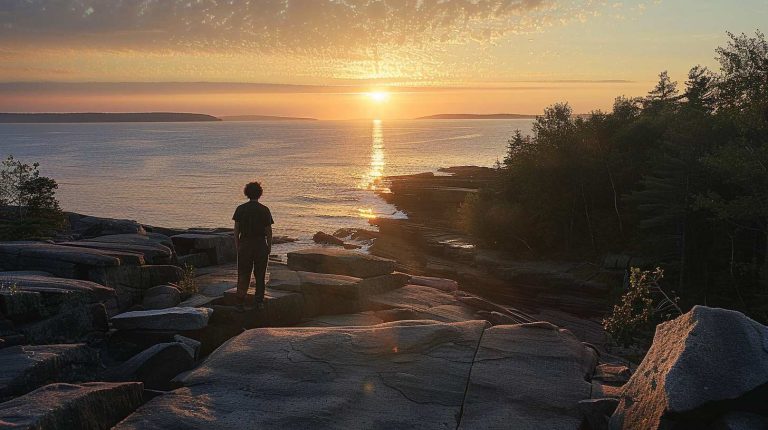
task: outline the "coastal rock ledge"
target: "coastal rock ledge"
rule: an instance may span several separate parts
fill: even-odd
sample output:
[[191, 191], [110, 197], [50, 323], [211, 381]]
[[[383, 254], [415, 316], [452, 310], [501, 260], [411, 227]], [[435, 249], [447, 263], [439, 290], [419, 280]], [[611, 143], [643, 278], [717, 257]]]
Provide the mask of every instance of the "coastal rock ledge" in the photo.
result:
[[216, 351], [198, 368], [178, 378], [183, 387], [152, 400], [118, 425], [115, 429], [215, 429], [236, 428], [246, 423], [253, 428], [417, 428], [421, 429], [523, 428], [577, 429], [582, 421], [576, 402], [590, 397], [590, 384], [584, 378], [592, 373], [597, 358], [594, 351], [581, 343], [570, 333], [548, 324], [530, 324], [490, 327], [486, 321], [443, 323], [432, 321], [401, 321], [366, 327], [314, 328], [265, 328], [249, 330], [231, 340]]
[[[768, 429], [768, 328], [738, 312], [702, 307], [658, 326], [652, 347], [639, 367], [603, 353], [600, 344], [587, 344], [579, 323], [569, 330], [552, 323], [544, 307], [534, 316], [462, 290], [467, 281], [412, 275], [401, 262], [339, 248], [315, 248], [288, 253], [288, 262], [270, 261], [264, 308], [253, 305], [253, 288], [244, 304], [234, 300], [237, 271], [231, 260], [233, 239], [226, 231], [107, 234], [101, 231], [87, 243], [0, 243], [0, 351], [0, 428], [49, 429], [224, 429], [239, 428], [288, 429], [520, 429], [524, 430], [693, 429]], [[177, 289], [182, 272], [179, 257], [199, 258], [210, 264], [199, 272], [185, 272], [187, 288]]]

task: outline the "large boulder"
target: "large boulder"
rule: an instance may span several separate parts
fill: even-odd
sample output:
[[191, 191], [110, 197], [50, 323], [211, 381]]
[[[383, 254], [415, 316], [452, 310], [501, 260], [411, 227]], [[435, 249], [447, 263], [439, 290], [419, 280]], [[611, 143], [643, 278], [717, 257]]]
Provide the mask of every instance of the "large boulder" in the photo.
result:
[[143, 389], [140, 382], [117, 383], [92, 382], [77, 384], [56, 383], [40, 388], [24, 396], [0, 404], [0, 426], [7, 428], [46, 430], [69, 429], [96, 430], [105, 430], [109, 429], [142, 404]]
[[198, 253], [203, 253], [207, 254], [209, 263], [213, 265], [217, 265], [236, 260], [236, 253], [234, 245], [234, 235], [227, 233], [193, 233], [188, 233], [178, 234], [171, 237], [175, 248], [179, 255], [184, 255]]
[[136, 329], [159, 330], [171, 330], [184, 331], [201, 329], [207, 326], [209, 318], [213, 311], [211, 308], [187, 308], [176, 307], [172, 308], [157, 310], [135, 311], [122, 313], [112, 317], [110, 321], [116, 329], [131, 330]]
[[274, 328], [249, 330], [231, 340], [217, 350], [199, 367], [179, 378], [184, 387], [151, 400], [118, 425], [115, 429], [229, 429], [247, 425], [253, 428], [303, 428], [322, 429], [355, 428], [378, 429], [406, 428], [437, 429], [457, 428], [467, 382], [476, 348], [486, 324], [480, 321], [446, 324], [411, 322], [352, 328]]
[[116, 368], [110, 369], [107, 373], [107, 379], [115, 381], [142, 381], [147, 388], [163, 390], [171, 388], [170, 381], [177, 375], [192, 368], [195, 362], [196, 350], [185, 342], [169, 342], [155, 345], [137, 354]]
[[340, 246], [344, 246], [344, 241], [332, 235], [319, 231], [314, 234], [312, 239], [315, 243], [322, 244]]
[[292, 270], [335, 274], [351, 276], [361, 278], [366, 278], [388, 274], [393, 272], [395, 267], [395, 261], [349, 250], [330, 248], [313, 248], [288, 253], [288, 267]]
[[529, 324], [496, 326], [486, 330], [480, 342], [467, 389], [460, 429], [518, 429], [575, 430], [580, 428], [582, 417], [577, 405], [579, 401], [590, 398], [591, 385], [586, 379], [592, 374], [598, 359], [594, 350], [585, 346], [569, 332], [547, 323], [540, 322]]
[[50, 382], [74, 380], [94, 371], [98, 366], [99, 361], [97, 351], [83, 344], [61, 344], [63, 345], [16, 346], [0, 349], [0, 399], [26, 393]]
[[105, 235], [126, 234], [145, 234], [146, 232], [142, 225], [133, 220], [105, 218], [90, 216], [86, 216], [74, 213], [67, 213], [68, 219], [72, 231], [76, 236], [87, 238], [96, 237]]
[[304, 299], [304, 316], [324, 314], [337, 314], [352, 313], [359, 310], [359, 278], [349, 276], [309, 272], [297, 272], [301, 283], [301, 289]]
[[177, 306], [181, 301], [181, 295], [178, 289], [172, 286], [166, 285], [160, 285], [149, 289], [145, 292], [142, 303], [142, 307], [147, 310], [171, 308]]
[[[768, 328], [738, 312], [729, 310], [697, 306], [689, 312], [673, 320], [658, 325], [651, 348], [636, 371], [624, 386], [620, 396], [620, 404], [611, 418], [611, 429], [666, 429], [690, 421], [701, 424], [702, 420], [717, 419], [709, 415], [718, 410], [717, 402], [733, 401], [755, 390], [768, 384]], [[762, 413], [768, 399], [762, 397]]]

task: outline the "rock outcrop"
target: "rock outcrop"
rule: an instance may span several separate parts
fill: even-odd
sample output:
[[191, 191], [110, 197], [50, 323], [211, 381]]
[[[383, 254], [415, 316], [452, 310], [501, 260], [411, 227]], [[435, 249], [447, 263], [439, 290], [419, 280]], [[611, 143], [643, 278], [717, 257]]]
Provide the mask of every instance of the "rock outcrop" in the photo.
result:
[[201, 253], [207, 256], [208, 263], [212, 265], [219, 265], [236, 260], [236, 255], [234, 245], [234, 235], [227, 233], [217, 233], [189, 232], [172, 236], [171, 238], [178, 253], [182, 255]]
[[97, 351], [83, 344], [61, 344], [63, 345], [16, 346], [0, 349], [0, 400], [10, 396], [24, 394], [47, 383], [57, 381], [72, 381], [94, 372], [99, 364]]
[[91, 382], [93, 383], [72, 384], [60, 383], [48, 385], [16, 399], [0, 404], [0, 426], [7, 428], [46, 430], [69, 429], [96, 430], [105, 430], [110, 428], [138, 407], [142, 402], [142, 384], [137, 382], [119, 383]]
[[329, 234], [325, 233], [321, 231], [319, 231], [313, 235], [312, 239], [315, 243], [322, 244], [340, 246], [344, 246], [345, 242], [341, 239]]
[[142, 302], [142, 306], [145, 310], [162, 309], [176, 307], [181, 301], [181, 294], [178, 289], [172, 286], [164, 285], [161, 285], [148, 289], [144, 294]]
[[504, 428], [566, 430], [580, 428], [582, 416], [577, 406], [578, 402], [590, 397], [591, 385], [588, 381], [597, 363], [597, 356], [594, 350], [585, 346], [569, 332], [547, 323], [535, 323], [522, 325], [496, 326], [485, 330], [475, 357], [467, 389], [460, 429], [500, 429]]
[[645, 358], [620, 393], [620, 403], [610, 421], [611, 428], [632, 430], [688, 428], [704, 428], [710, 426], [726, 412], [734, 409], [766, 415], [768, 411], [765, 407], [768, 401], [768, 328], [735, 311], [696, 306], [688, 313], [658, 326], [652, 345]]
[[[142, 298], [142, 291], [157, 285], [178, 281], [184, 273], [180, 267], [168, 264], [146, 264], [145, 255], [147, 246], [130, 244], [134, 235], [127, 235], [124, 246], [117, 243], [89, 242], [91, 247], [75, 246], [76, 243], [64, 244], [53, 244], [45, 242], [0, 242], [0, 262], [4, 270], [26, 271], [30, 270], [46, 272], [61, 278], [87, 280], [115, 290], [117, 303], [114, 308], [123, 310]], [[153, 257], [158, 262], [161, 257]]]
[[180, 331], [201, 329], [207, 326], [209, 318], [213, 310], [209, 308], [187, 308], [176, 307], [167, 309], [126, 312], [112, 317], [110, 321], [115, 328], [126, 330], [176, 330]]
[[166, 395], [154, 398], [118, 425], [117, 429], [156, 429], [171, 428], [202, 429], [231, 428], [246, 422], [258, 428], [416, 428], [425, 429], [464, 428], [578, 429], [581, 421], [577, 407], [578, 400], [589, 399], [590, 384], [584, 380], [594, 367], [595, 355], [568, 333], [549, 326], [522, 325], [489, 328], [485, 321], [468, 321], [448, 324], [425, 321], [404, 321], [367, 327], [309, 328], [266, 328], [246, 331], [217, 350], [198, 368], [178, 378], [183, 386]]
[[394, 261], [358, 252], [340, 249], [326, 248], [312, 248], [288, 253], [288, 267], [293, 270], [300, 271], [325, 273], [351, 276], [361, 278], [373, 277], [392, 273], [396, 267]]
[[192, 368], [195, 363], [195, 349], [185, 342], [170, 342], [157, 344], [137, 354], [119, 366], [110, 370], [107, 374], [108, 380], [121, 381], [141, 381], [146, 388], [162, 390], [170, 388], [170, 381], [177, 375]]

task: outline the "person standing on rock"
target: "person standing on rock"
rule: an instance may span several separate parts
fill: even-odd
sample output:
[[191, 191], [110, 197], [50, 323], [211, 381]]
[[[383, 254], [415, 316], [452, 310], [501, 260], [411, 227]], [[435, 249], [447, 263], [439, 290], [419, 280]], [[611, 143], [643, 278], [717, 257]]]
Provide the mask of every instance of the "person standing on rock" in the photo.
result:
[[254, 181], [246, 184], [243, 191], [249, 201], [238, 206], [233, 214], [234, 226], [235, 247], [237, 252], [237, 268], [238, 272], [237, 293], [239, 304], [244, 304], [251, 279], [251, 272], [254, 276], [256, 287], [255, 304], [258, 309], [264, 309], [265, 280], [268, 258], [271, 252], [273, 236], [272, 231], [273, 218], [269, 209], [258, 201], [263, 193], [263, 188], [259, 182]]

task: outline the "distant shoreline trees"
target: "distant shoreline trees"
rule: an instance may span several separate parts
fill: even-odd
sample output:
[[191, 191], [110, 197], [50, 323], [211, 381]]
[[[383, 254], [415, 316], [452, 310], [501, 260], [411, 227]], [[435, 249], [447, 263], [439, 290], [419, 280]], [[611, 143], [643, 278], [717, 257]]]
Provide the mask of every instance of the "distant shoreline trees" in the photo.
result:
[[721, 68], [717, 73], [700, 66], [693, 67], [681, 88], [663, 71], [656, 86], [644, 98], [617, 97], [611, 113], [596, 111], [585, 117], [575, 117], [567, 103], [553, 105], [535, 120], [532, 137], [516, 132], [508, 142], [507, 154], [499, 167], [499, 183], [467, 201], [461, 211], [464, 228], [487, 244], [525, 256], [564, 258], [618, 252], [644, 257], [653, 265], [661, 265], [685, 303], [738, 308], [763, 321], [768, 321], [768, 98], [768, 42], [759, 30], [754, 36], [728, 34], [729, 42], [715, 51]]

